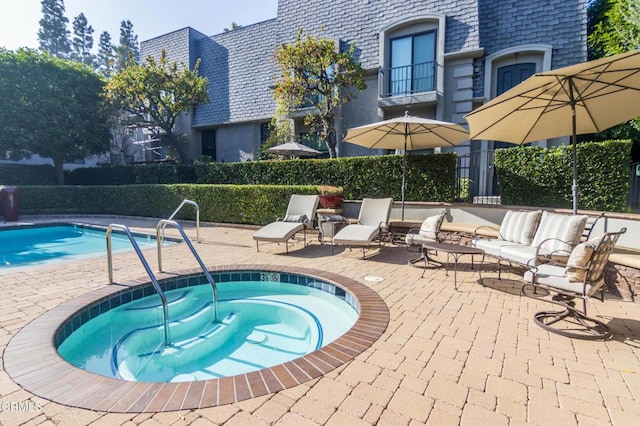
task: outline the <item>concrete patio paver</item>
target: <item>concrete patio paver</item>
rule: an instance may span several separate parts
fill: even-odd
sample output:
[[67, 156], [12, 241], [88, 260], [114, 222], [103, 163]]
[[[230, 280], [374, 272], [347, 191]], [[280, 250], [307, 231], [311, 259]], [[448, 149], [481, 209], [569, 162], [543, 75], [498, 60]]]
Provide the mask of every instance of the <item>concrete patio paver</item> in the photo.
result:
[[[462, 260], [458, 272], [458, 292], [453, 287], [453, 279], [439, 269], [428, 270], [421, 279], [422, 270], [405, 265], [411, 254], [404, 249], [387, 244], [380, 253], [363, 261], [358, 250], [339, 249], [332, 257], [329, 247], [315, 243], [303, 249], [299, 244], [290, 248], [290, 255], [285, 255], [283, 246], [265, 244], [257, 254], [250, 229], [201, 224], [201, 242], [195, 246], [207, 265], [265, 264], [328, 270], [367, 285], [379, 294], [390, 309], [389, 327], [376, 342], [353, 360], [321, 377], [279, 392], [246, 401], [216, 407], [160, 413], [126, 414], [110, 413], [67, 407], [33, 395], [17, 386], [4, 371], [0, 372], [0, 424], [189, 424], [193, 425], [222, 424], [426, 424], [591, 424], [640, 425], [640, 304], [611, 299], [591, 302], [589, 311], [613, 327], [615, 336], [607, 342], [573, 340], [550, 334], [533, 324], [532, 314], [549, 306], [546, 301], [519, 296], [519, 275], [509, 272], [498, 281], [491, 264], [484, 265], [485, 286], [478, 283], [478, 273]], [[102, 257], [0, 273], [4, 296], [0, 300], [0, 347], [4, 350], [10, 338], [31, 321], [60, 304], [107, 286], [106, 260]], [[114, 276], [117, 283], [145, 276], [145, 270], [133, 253], [119, 253], [114, 256]], [[197, 266], [182, 244], [163, 248], [163, 269], [173, 271]], [[134, 229], [153, 233], [156, 221], [133, 218], [72, 218], [91, 223], [127, 223]], [[30, 411], [11, 410], [10, 403], [30, 403]], [[157, 269], [154, 249], [144, 251], [153, 269]], [[384, 278], [379, 282], [365, 281], [366, 275]], [[194, 235], [193, 224], [186, 223], [187, 234]]]

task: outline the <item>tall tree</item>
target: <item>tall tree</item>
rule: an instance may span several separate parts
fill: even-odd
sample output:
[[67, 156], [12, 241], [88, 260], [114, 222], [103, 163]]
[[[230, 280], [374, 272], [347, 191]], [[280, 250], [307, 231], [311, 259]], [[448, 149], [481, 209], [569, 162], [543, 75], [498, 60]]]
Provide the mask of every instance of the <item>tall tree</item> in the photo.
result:
[[67, 28], [68, 20], [64, 14], [65, 8], [63, 0], [42, 0], [41, 5], [41, 9], [43, 16], [39, 22], [40, 28], [38, 32], [38, 39], [41, 50], [48, 52], [57, 57], [64, 58], [68, 57], [71, 50], [69, 38], [70, 33]]
[[73, 31], [72, 46], [73, 50], [72, 55], [72, 59], [83, 63], [86, 65], [93, 66], [95, 61], [95, 57], [91, 52], [93, 45], [93, 36], [94, 30], [92, 26], [88, 24], [85, 14], [81, 13], [76, 17], [74, 18], [73, 25]]
[[325, 141], [331, 158], [336, 158], [336, 132], [335, 123], [337, 110], [344, 104], [354, 99], [356, 95], [355, 90], [364, 90], [366, 86], [364, 79], [364, 70], [354, 57], [355, 47], [353, 42], [347, 52], [341, 52], [335, 40], [317, 39], [311, 36], [303, 39], [301, 29], [294, 43], [284, 44], [277, 50], [275, 56], [281, 75], [275, 85], [274, 94], [277, 102], [288, 104], [290, 108], [313, 107], [304, 120], [305, 124], [318, 134], [321, 140]]
[[33, 154], [54, 160], [58, 185], [64, 183], [63, 166], [65, 162], [80, 160], [88, 156], [108, 151], [110, 138], [107, 114], [103, 96], [104, 81], [98, 74], [83, 64], [54, 57], [50, 53], [21, 48], [15, 52], [2, 49], [0, 53], [0, 95], [0, 121], [4, 129], [0, 133], [0, 149], [9, 153], [11, 159], [27, 158]]
[[115, 74], [106, 85], [106, 95], [109, 102], [135, 118], [138, 126], [148, 129], [155, 138], [161, 139], [162, 143], [169, 146], [175, 150], [181, 160], [185, 162], [189, 161], [188, 148], [186, 135], [176, 128], [176, 122], [182, 113], [189, 111], [197, 104], [208, 102], [208, 96], [207, 92], [208, 80], [198, 75], [199, 60], [192, 71], [185, 64], [176, 62], [168, 63], [165, 50], [157, 61], [149, 56], [143, 64], [132, 63]]
[[120, 32], [119, 45], [115, 47], [116, 58], [115, 67], [118, 71], [128, 66], [131, 60], [137, 63], [139, 60], [139, 46], [138, 39], [133, 30], [133, 25], [130, 20], [121, 21]]
[[111, 35], [105, 31], [100, 35], [99, 42], [97, 60], [97, 67], [100, 72], [107, 77], [111, 75], [114, 69], [115, 58], [114, 51], [113, 47], [111, 43]]
[[[588, 26], [589, 58], [595, 59], [621, 53], [640, 48], [640, 0], [593, 0], [588, 3]], [[640, 121], [636, 119], [613, 127], [590, 137], [593, 140], [622, 139], [630, 138], [634, 141], [634, 145], [640, 147]]]
[[593, 59], [629, 51], [640, 47], [640, 0], [595, 0], [589, 3], [588, 14], [588, 37], [590, 58]]

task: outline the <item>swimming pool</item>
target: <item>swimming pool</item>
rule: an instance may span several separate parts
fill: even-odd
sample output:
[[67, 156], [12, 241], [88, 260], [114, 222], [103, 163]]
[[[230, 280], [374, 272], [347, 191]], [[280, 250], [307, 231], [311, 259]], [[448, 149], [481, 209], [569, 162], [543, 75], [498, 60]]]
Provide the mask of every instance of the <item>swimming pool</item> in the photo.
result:
[[[0, 272], [8, 268], [41, 265], [52, 262], [102, 255], [106, 254], [106, 244], [105, 229], [88, 225], [64, 223], [53, 223], [49, 224], [20, 226], [15, 228], [0, 229]], [[114, 231], [112, 235], [112, 247], [114, 251], [131, 250], [132, 244], [124, 234]], [[155, 247], [156, 243], [155, 237], [142, 234], [134, 234], [137, 243], [141, 249]]]
[[158, 295], [146, 296], [115, 307], [83, 324], [60, 344], [58, 351], [62, 357], [76, 366], [98, 374], [131, 381], [162, 382], [176, 382], [201, 380], [238, 375], [274, 366], [308, 354], [333, 341], [350, 329], [357, 319], [357, 307], [352, 306], [353, 301], [339, 287], [316, 279], [287, 275], [282, 283], [280, 273], [245, 272], [236, 278], [252, 278], [256, 280], [222, 282], [218, 284], [219, 310], [219, 321], [213, 321], [212, 290], [210, 285], [181, 286], [203, 278], [195, 277], [176, 284], [179, 288], [165, 292], [168, 303], [170, 330], [170, 345], [164, 346], [162, 307]]

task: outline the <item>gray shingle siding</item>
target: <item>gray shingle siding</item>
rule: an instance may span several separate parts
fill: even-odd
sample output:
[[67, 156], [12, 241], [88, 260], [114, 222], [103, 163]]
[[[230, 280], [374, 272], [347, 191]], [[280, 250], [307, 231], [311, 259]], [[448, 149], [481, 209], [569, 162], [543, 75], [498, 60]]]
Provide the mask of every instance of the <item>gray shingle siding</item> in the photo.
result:
[[586, 40], [587, 0], [541, 0], [535, 1], [507, 0], [478, 0], [480, 15], [480, 43], [485, 50], [485, 54], [489, 55], [503, 49], [514, 46], [533, 43], [543, 43], [553, 46], [552, 68], [557, 68], [586, 60]]
[[202, 126], [214, 123], [219, 124], [256, 120], [269, 120], [275, 107], [271, 89], [273, 82], [273, 55], [275, 48], [275, 36], [277, 29], [276, 19], [220, 34], [207, 39], [198, 41], [196, 52], [201, 59], [200, 74], [207, 77], [210, 83], [209, 95], [211, 103], [198, 107], [194, 115], [194, 126]]
[[[210, 104], [198, 105], [193, 114], [191, 125], [199, 129], [237, 123], [268, 121], [275, 108], [271, 89], [276, 74], [273, 58], [274, 51], [280, 44], [294, 41], [301, 27], [305, 34], [339, 40], [341, 48], [346, 49], [351, 42], [356, 43], [358, 59], [367, 70], [375, 71], [380, 65], [380, 33], [394, 24], [427, 15], [445, 16], [445, 54], [464, 52], [483, 53], [484, 57], [468, 59], [471, 72], [465, 79], [473, 78], [472, 93], [475, 98], [484, 97], [484, 58], [504, 49], [531, 44], [552, 45], [552, 69], [586, 60], [586, 0], [422, 0], [341, 0], [330, 2], [323, 0], [279, 0], [277, 18], [209, 37], [191, 28], [181, 29], [141, 43], [142, 57], [159, 55], [162, 49], [167, 49], [169, 60], [178, 60], [193, 65], [197, 58], [201, 58], [200, 73], [209, 79]], [[444, 93], [444, 109], [448, 115], [443, 119], [461, 118], [470, 102], [452, 104], [456, 89]], [[356, 100], [347, 110], [361, 109], [358, 117], [379, 117], [378, 112], [369, 98]], [[376, 90], [374, 80], [369, 90]], [[203, 13], [194, 9], [193, 13]]]

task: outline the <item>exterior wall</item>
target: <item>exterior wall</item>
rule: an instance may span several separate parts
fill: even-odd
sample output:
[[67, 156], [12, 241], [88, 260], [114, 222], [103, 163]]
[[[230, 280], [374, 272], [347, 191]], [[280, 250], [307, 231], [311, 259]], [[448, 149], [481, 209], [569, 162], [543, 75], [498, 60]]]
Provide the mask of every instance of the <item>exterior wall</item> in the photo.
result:
[[216, 134], [217, 151], [216, 152], [216, 161], [227, 162], [246, 161], [255, 160], [260, 138], [260, 125], [255, 123], [244, 123], [227, 126], [219, 127]]
[[[280, 44], [294, 41], [301, 27], [306, 34], [339, 40], [341, 48], [346, 49], [352, 41], [357, 47], [356, 57], [367, 71], [367, 89], [359, 94], [355, 101], [344, 106], [337, 126], [343, 135], [348, 128], [400, 115], [407, 109], [412, 114], [465, 124], [464, 116], [486, 98], [485, 75], [491, 80], [492, 68], [485, 68], [485, 58], [507, 49], [518, 50], [518, 46], [545, 44], [552, 46], [551, 67], [555, 68], [586, 60], [586, 0], [536, 0], [529, 2], [514, 0], [436, 0], [340, 1], [328, 3], [321, 0], [279, 0], [278, 18], [209, 37], [189, 28], [176, 31], [141, 43], [142, 56], [159, 54], [162, 49], [167, 49], [169, 60], [179, 60], [194, 65], [196, 58], [201, 58], [200, 73], [210, 80], [210, 104], [197, 106], [189, 123], [193, 156], [199, 155], [201, 129], [217, 129], [217, 152], [220, 161], [237, 161], [255, 158], [259, 149], [260, 137], [259, 124], [269, 121], [275, 108], [271, 90], [276, 72], [273, 63], [273, 53]], [[442, 55], [442, 80], [433, 100], [379, 108], [377, 70], [385, 65], [385, 32], [400, 29], [406, 24], [424, 17], [433, 17], [434, 22], [444, 22], [445, 32]], [[366, 155], [384, 152], [367, 150], [341, 141], [338, 137], [339, 156]], [[468, 153], [469, 144], [457, 149]], [[246, 154], [251, 147], [257, 152]]]

